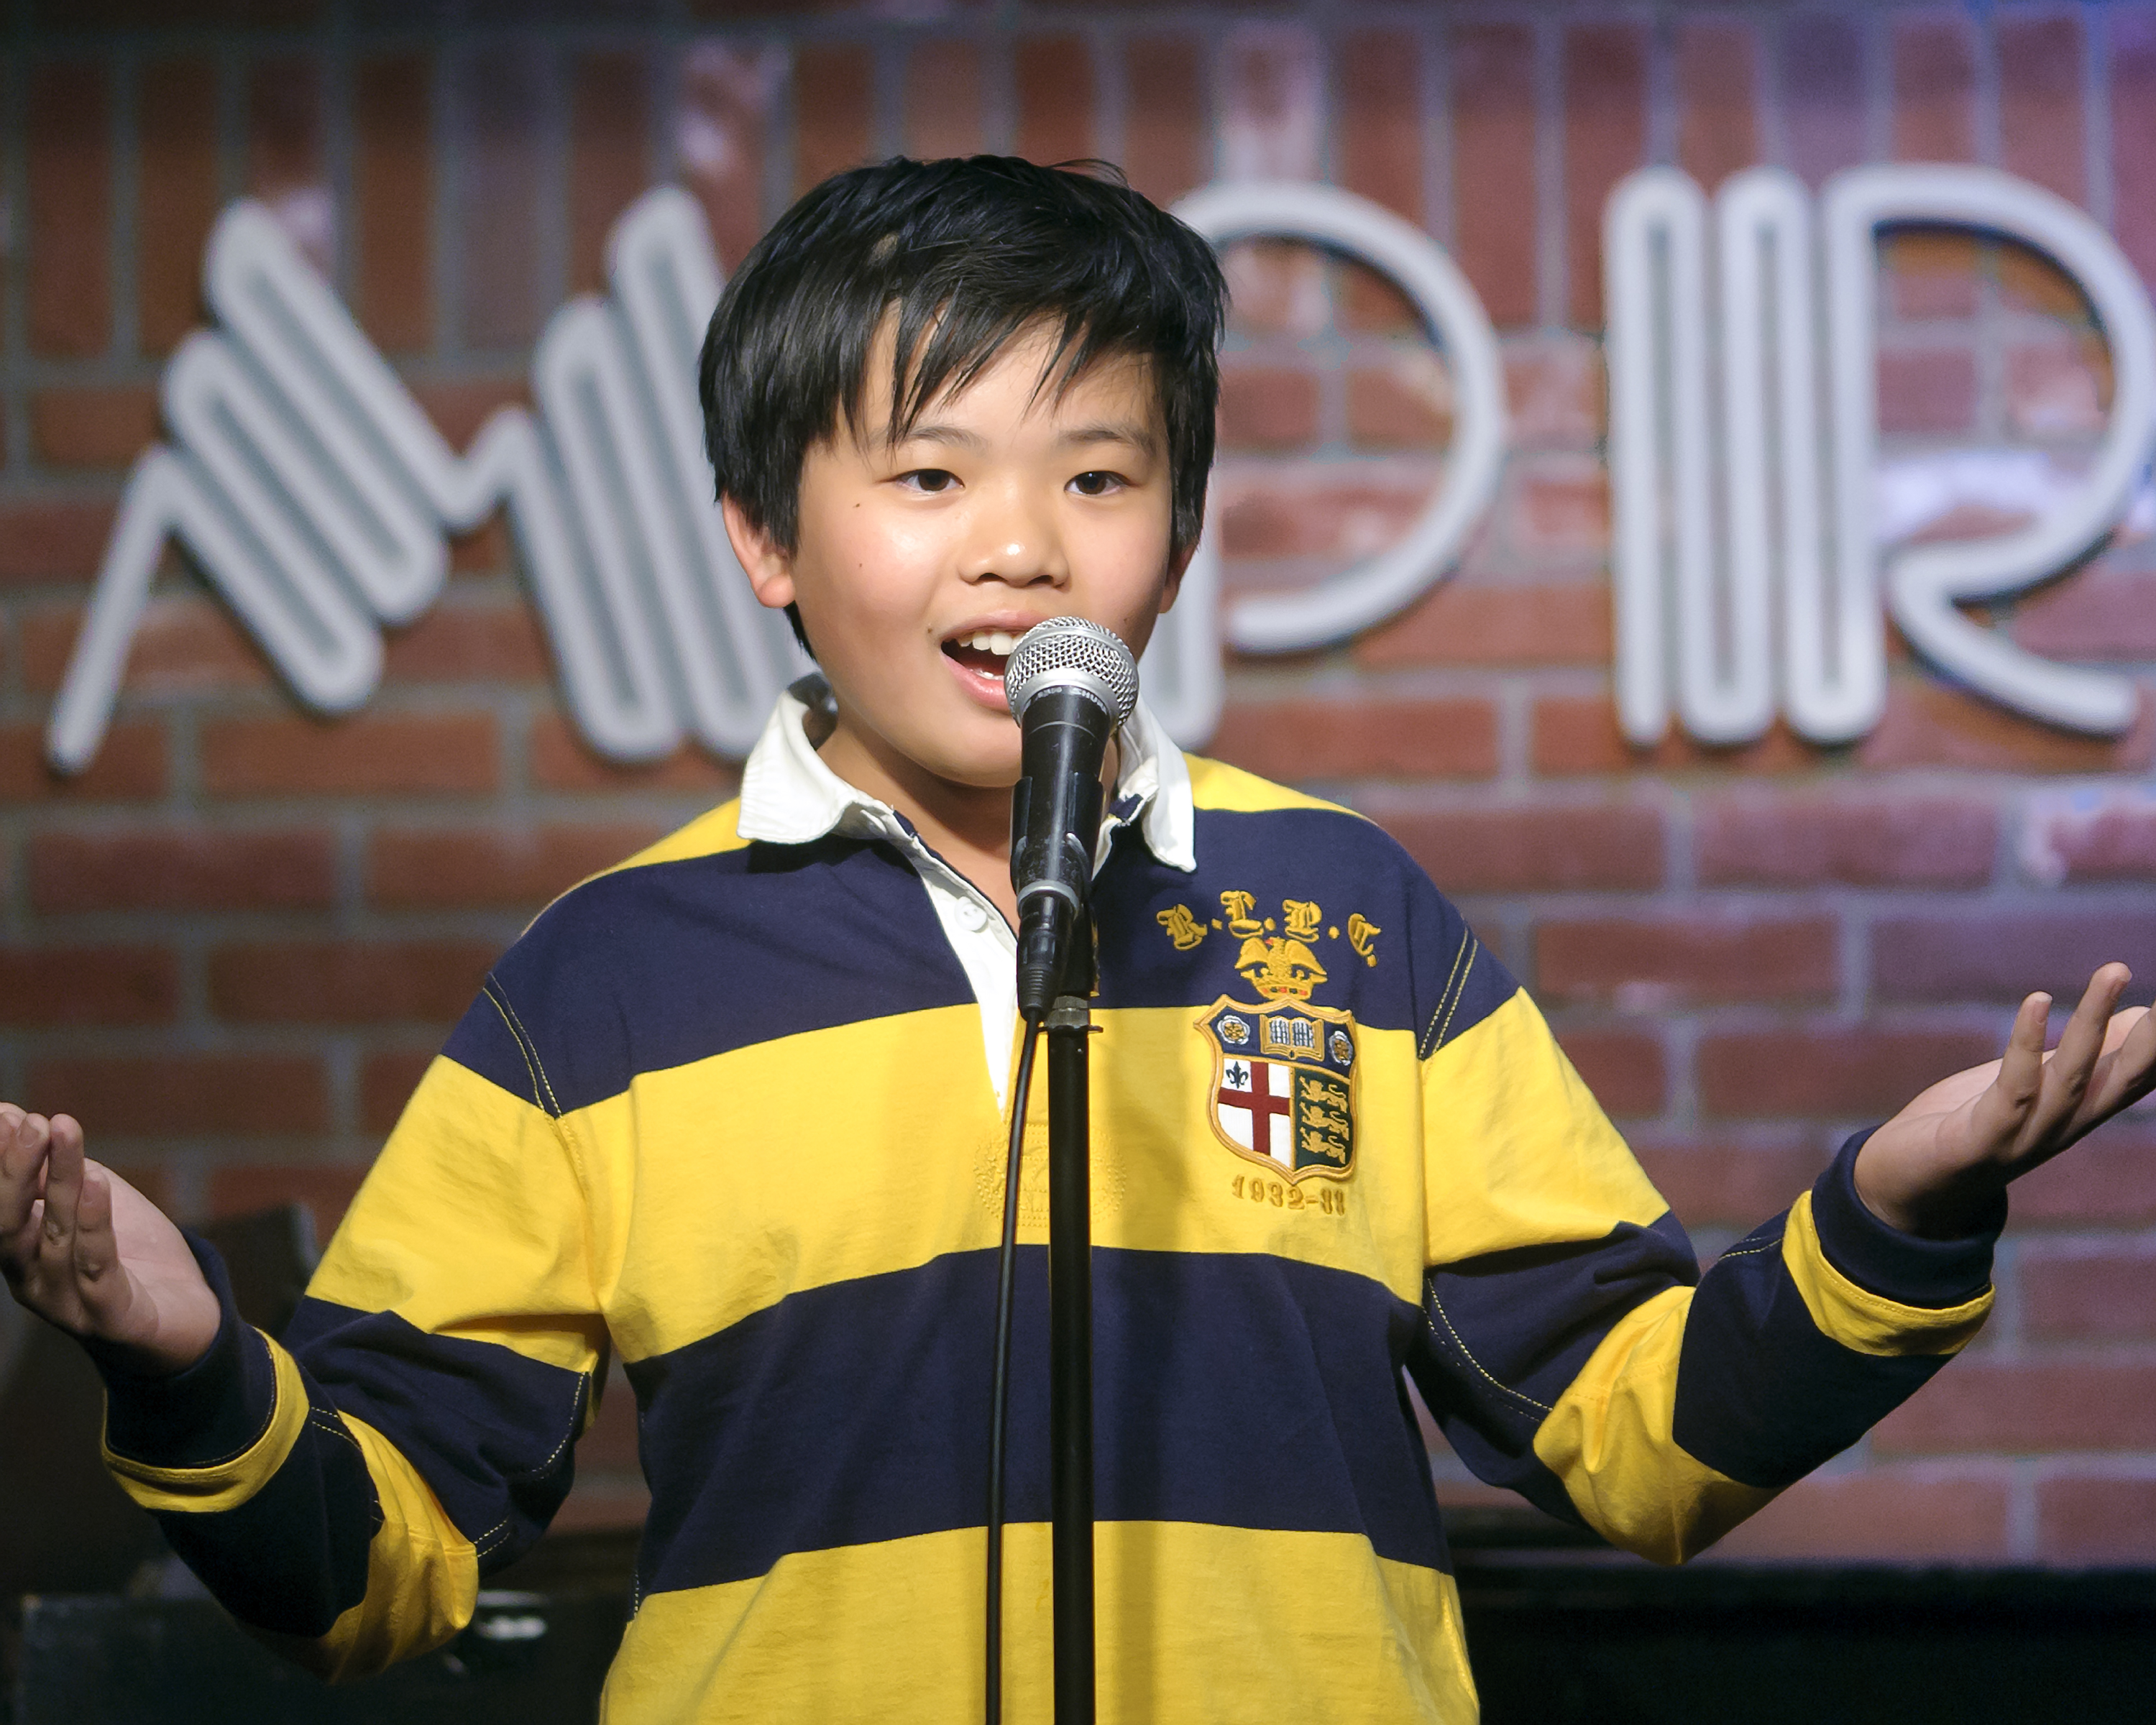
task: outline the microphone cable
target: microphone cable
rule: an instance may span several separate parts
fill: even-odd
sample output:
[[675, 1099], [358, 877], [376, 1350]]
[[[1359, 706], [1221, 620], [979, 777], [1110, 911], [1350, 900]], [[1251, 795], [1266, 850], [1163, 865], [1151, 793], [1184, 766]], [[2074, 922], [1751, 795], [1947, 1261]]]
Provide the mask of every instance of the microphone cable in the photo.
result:
[[1031, 1076], [1042, 1026], [1042, 1014], [1028, 1013], [1013, 1090], [1011, 1120], [1007, 1156], [996, 1310], [989, 1452], [985, 1604], [985, 1715], [987, 1725], [1001, 1725], [1003, 1558], [1007, 1417], [1016, 1259], [1016, 1236], [1022, 1158]]

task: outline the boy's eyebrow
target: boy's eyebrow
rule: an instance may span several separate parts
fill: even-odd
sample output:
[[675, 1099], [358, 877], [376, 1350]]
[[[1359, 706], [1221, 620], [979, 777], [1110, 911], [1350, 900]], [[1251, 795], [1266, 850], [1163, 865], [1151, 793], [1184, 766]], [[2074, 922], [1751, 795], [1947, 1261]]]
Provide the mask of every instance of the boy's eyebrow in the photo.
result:
[[958, 426], [937, 424], [916, 424], [895, 441], [898, 444], [918, 441], [960, 446], [973, 449], [985, 449], [988, 442], [978, 434]]
[[[1115, 420], [1089, 423], [1066, 429], [1057, 436], [1058, 446], [1083, 445], [1118, 442], [1137, 449], [1152, 450], [1157, 440], [1151, 429], [1136, 421]], [[957, 425], [929, 423], [916, 424], [896, 442], [901, 444], [918, 441], [981, 450], [987, 447], [988, 440], [974, 431]]]
[[1152, 429], [1137, 422], [1120, 420], [1096, 422], [1075, 427], [1063, 432], [1057, 439], [1060, 445], [1076, 445], [1114, 442], [1146, 451], [1154, 449], [1157, 439]]

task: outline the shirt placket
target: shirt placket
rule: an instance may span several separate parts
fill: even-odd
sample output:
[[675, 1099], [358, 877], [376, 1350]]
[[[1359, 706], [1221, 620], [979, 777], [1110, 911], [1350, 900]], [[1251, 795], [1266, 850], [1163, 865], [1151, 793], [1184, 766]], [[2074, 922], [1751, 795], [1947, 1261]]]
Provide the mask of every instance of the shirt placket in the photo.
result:
[[[1015, 936], [1003, 915], [978, 886], [927, 845], [907, 822], [881, 805], [860, 804], [857, 813], [879, 837], [893, 845], [922, 880], [947, 939], [968, 977], [982, 1017], [983, 1058], [1000, 1112], [1008, 1108], [1011, 1059], [1018, 1019], [1015, 986]], [[1140, 818], [1145, 800], [1104, 816], [1093, 869], [1096, 877], [1111, 853], [1116, 834]]]

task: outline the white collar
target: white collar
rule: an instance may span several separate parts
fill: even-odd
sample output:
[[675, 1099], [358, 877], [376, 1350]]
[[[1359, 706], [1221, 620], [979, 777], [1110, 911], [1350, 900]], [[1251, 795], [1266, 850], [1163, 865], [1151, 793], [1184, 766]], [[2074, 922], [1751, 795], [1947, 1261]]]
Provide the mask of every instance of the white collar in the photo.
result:
[[[808, 844], [837, 830], [882, 834], [899, 819], [889, 805], [850, 784], [830, 769], [808, 740], [805, 722], [811, 704], [827, 707], [829, 691], [820, 675], [811, 674], [783, 693], [744, 768], [737, 829], [743, 839], [783, 844]], [[1121, 730], [1118, 775], [1109, 803], [1109, 815], [1126, 824], [1135, 821], [1147, 847], [1159, 860], [1187, 874], [1195, 870], [1194, 804], [1187, 762], [1142, 700]]]

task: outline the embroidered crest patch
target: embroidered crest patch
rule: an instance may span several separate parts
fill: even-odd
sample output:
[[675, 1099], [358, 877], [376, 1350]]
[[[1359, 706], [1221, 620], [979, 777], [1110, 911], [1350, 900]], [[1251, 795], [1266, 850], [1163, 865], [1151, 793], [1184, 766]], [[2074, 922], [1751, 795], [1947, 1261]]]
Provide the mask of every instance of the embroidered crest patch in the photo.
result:
[[1278, 998], [1253, 1007], [1223, 996], [1197, 1022], [1213, 1054], [1214, 1074], [1209, 1113], [1216, 1133], [1231, 1150], [1293, 1182], [1314, 1175], [1344, 1179], [1353, 1172], [1355, 1140], [1353, 1101], [1355, 1051], [1353, 1018], [1347, 1012]]

